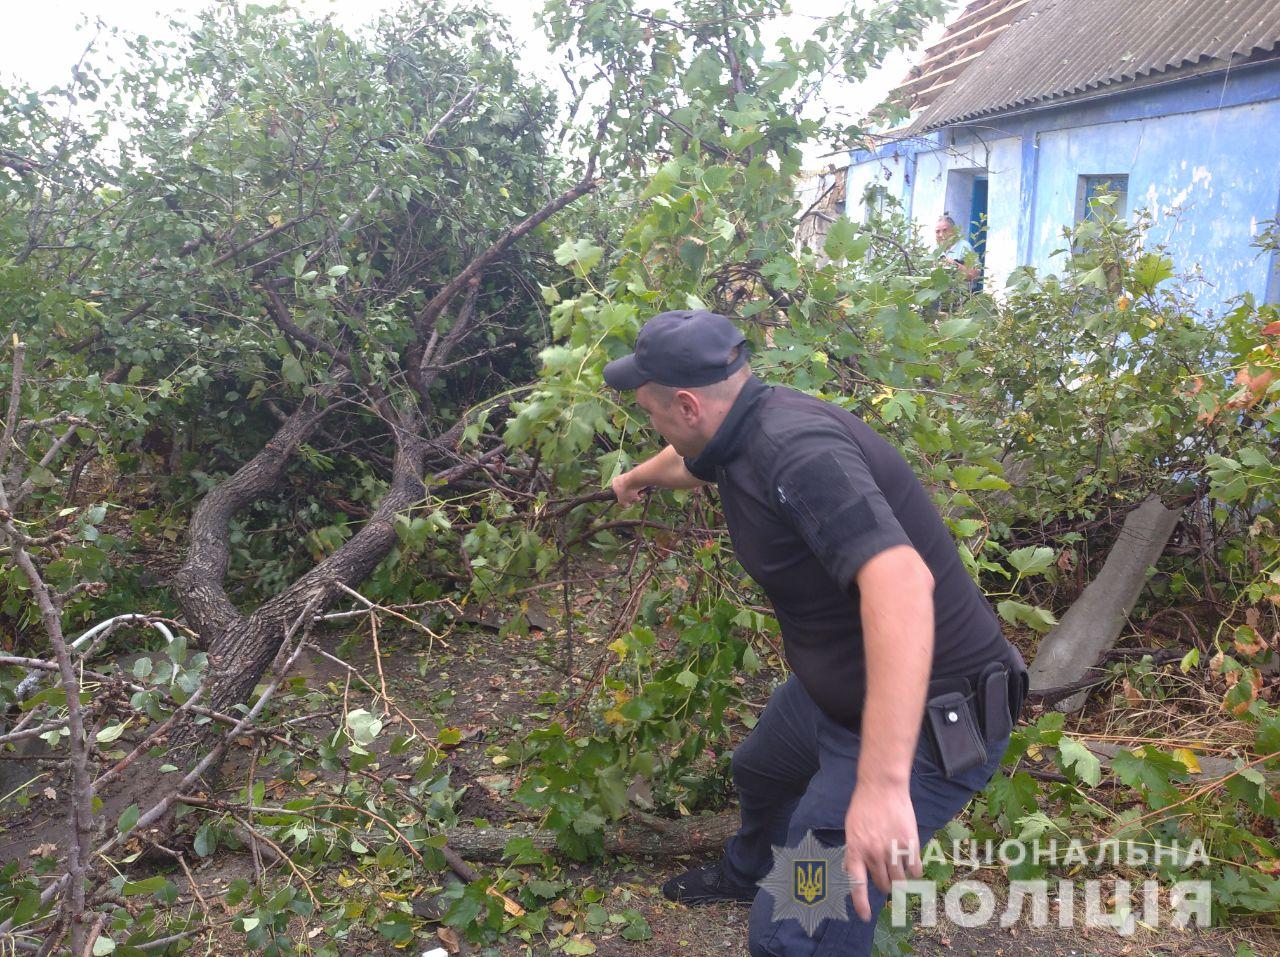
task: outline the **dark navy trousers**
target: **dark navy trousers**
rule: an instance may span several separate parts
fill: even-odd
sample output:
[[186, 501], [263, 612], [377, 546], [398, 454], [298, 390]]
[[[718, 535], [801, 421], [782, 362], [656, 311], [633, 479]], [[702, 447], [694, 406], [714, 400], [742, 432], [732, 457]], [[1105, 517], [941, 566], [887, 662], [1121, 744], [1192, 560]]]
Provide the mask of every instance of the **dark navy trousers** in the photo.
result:
[[[823, 846], [844, 846], [844, 822], [855, 784], [861, 737], [827, 717], [793, 675], [774, 690], [758, 722], [732, 757], [732, 771], [740, 802], [741, 828], [726, 844], [723, 868], [732, 881], [749, 886], [766, 877], [773, 864], [772, 846], [796, 847], [809, 830]], [[751, 957], [871, 957], [876, 918], [887, 897], [869, 880], [868, 893], [873, 920], [862, 921], [846, 898], [846, 920], [826, 919], [811, 937], [796, 919], [772, 920], [773, 900], [763, 889], [756, 896], [749, 915], [749, 946]], [[988, 742], [988, 762], [951, 779], [944, 777], [926, 735], [922, 730], [912, 766], [909, 789], [917, 821], [920, 846], [963, 809], [974, 794], [984, 788], [998, 770], [1010, 736]]]

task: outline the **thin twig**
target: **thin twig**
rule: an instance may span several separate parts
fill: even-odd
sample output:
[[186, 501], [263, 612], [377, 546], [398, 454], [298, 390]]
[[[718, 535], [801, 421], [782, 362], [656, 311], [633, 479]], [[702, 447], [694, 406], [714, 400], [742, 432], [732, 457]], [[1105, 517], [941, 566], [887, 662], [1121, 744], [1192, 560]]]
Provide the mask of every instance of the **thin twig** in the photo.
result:
[[[5, 515], [0, 527], [10, 539], [14, 562], [27, 579], [27, 586], [35, 599], [46, 635], [53, 649], [66, 699], [72, 781], [70, 807], [71, 831], [67, 854], [66, 894], [63, 915], [69, 927], [71, 950], [74, 955], [83, 949], [85, 928], [82, 921], [85, 905], [85, 882], [88, 860], [87, 849], [92, 826], [94, 789], [89, 767], [89, 748], [80, 698], [80, 684], [62, 628], [61, 617], [42, 575], [20, 540], [11, 516], [11, 507], [3, 476], [0, 476], [0, 509]], [[14, 393], [20, 392], [20, 377], [15, 377]], [[22, 344], [14, 337], [15, 351]], [[7, 928], [0, 924], [0, 933]]]
[[318, 906], [319, 902], [315, 894], [311, 883], [292, 860], [290, 856], [275, 842], [238, 815], [228, 812], [232, 818], [248, 831], [253, 838], [261, 841], [275, 852], [279, 860], [286, 864], [294, 874], [302, 883], [308, 894], [313, 905]]
[[372, 611], [379, 611], [393, 616], [428, 634], [433, 641], [439, 641], [445, 649], [450, 647], [446, 641], [425, 625], [396, 611], [390, 607], [377, 604], [364, 596], [354, 589], [341, 582], [336, 582], [337, 587], [344, 591], [363, 604]]
[[369, 619], [371, 631], [371, 635], [376, 667], [383, 701], [383, 710], [384, 718], [389, 712], [389, 697], [387, 691], [378, 634], [378, 619], [376, 613], [371, 613]]
[[14, 333], [13, 340], [12, 376], [8, 408], [6, 414], [4, 431], [0, 446], [0, 476], [4, 475], [4, 469], [13, 444], [20, 401], [26, 345]]
[[[306, 639], [310, 624], [314, 619], [313, 608], [319, 596], [308, 602], [286, 634], [276, 660], [280, 661], [297, 631], [306, 624], [303, 635], [252, 707], [196, 765], [181, 781], [138, 819], [134, 829], [140, 833], [160, 820], [170, 809], [180, 794], [196, 783], [221, 757], [229, 743], [253, 726], [305, 649], [309, 646]], [[95, 854], [104, 854], [120, 843], [124, 836], [118, 833], [96, 849]], [[0, 933], [5, 928], [0, 924]]]

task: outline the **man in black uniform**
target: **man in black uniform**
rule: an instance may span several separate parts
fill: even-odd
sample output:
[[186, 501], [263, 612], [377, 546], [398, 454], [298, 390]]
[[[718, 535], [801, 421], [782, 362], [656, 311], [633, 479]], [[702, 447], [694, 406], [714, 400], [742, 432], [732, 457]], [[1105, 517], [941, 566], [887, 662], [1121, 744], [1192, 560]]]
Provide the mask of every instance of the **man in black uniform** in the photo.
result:
[[[921, 875], [920, 847], [986, 785], [997, 770], [1025, 692], [1025, 665], [960, 560], [954, 540], [906, 460], [863, 421], [842, 408], [785, 387], [766, 385], [749, 371], [745, 339], [729, 319], [703, 310], [660, 313], [644, 324], [633, 353], [607, 364], [604, 381], [617, 390], [631, 390], [669, 446], [612, 482], [619, 503], [632, 504], [646, 487], [685, 489], [716, 483], [736, 556], [774, 604], [791, 676], [774, 691], [756, 726], [732, 756], [742, 824], [719, 862], [671, 878], [662, 889], [670, 899], [695, 904], [728, 899], [752, 902], [748, 936], [754, 957], [816, 954], [870, 956], [875, 917], [894, 881]], [[844, 845], [843, 861], [853, 887], [843, 920], [830, 916], [809, 933], [796, 919], [774, 919], [774, 901], [756, 885], [771, 870], [774, 846], [795, 848], [809, 834], [827, 849]]]

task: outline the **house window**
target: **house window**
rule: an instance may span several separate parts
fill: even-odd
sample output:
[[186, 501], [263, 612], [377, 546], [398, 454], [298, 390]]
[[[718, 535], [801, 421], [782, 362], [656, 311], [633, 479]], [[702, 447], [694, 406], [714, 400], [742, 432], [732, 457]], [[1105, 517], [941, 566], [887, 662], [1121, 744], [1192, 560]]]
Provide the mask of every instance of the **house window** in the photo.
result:
[[1075, 222], [1107, 221], [1127, 217], [1128, 176], [1123, 174], [1095, 174], [1078, 176]]

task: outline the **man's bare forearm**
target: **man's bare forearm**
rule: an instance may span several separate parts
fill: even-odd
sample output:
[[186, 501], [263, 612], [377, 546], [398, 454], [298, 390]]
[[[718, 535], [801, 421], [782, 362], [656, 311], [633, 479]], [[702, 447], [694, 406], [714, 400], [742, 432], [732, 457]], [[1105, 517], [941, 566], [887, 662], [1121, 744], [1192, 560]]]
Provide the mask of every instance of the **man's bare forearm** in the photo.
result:
[[647, 487], [654, 487], [666, 489], [690, 489], [709, 484], [691, 474], [684, 463], [683, 457], [678, 454], [673, 446], [668, 445], [658, 453], [617, 478], [614, 483], [621, 483], [625, 491], [636, 493]]
[[932, 577], [917, 552], [907, 546], [899, 546], [873, 558], [859, 577], [866, 674], [866, 690], [862, 718], [858, 785], [903, 787], [908, 780], [922, 719], [933, 653], [934, 633]]
[[888, 895], [893, 881], [922, 876], [918, 837], [918, 823], [910, 793], [910, 772], [924, 708], [933, 650], [933, 579], [926, 564], [912, 546], [900, 545], [882, 551], [863, 565], [857, 576], [864, 641], [867, 691], [864, 701], [856, 782], [845, 820], [845, 866], [853, 883], [852, 898], [855, 910], [864, 921], [872, 919], [867, 880]]

